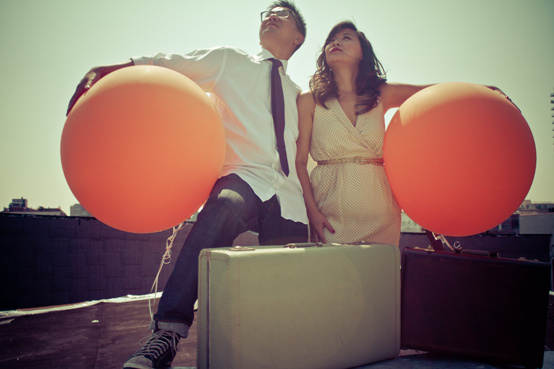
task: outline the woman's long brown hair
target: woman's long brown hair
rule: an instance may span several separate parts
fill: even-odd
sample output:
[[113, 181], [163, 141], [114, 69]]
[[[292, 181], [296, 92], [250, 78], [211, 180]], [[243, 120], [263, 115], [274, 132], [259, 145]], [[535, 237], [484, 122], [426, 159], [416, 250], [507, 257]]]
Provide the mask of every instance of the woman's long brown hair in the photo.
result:
[[358, 75], [356, 81], [356, 93], [359, 99], [358, 108], [356, 114], [361, 115], [377, 107], [380, 95], [379, 86], [386, 81], [386, 74], [382, 65], [375, 55], [373, 48], [363, 32], [357, 30], [356, 26], [351, 21], [343, 21], [334, 26], [328, 36], [317, 60], [317, 69], [309, 84], [311, 90], [317, 103], [328, 109], [326, 102], [332, 98], [338, 98], [338, 88], [333, 75], [333, 71], [326, 62], [325, 53], [325, 47], [330, 43], [332, 38], [340, 31], [344, 29], [350, 29], [354, 31], [358, 34], [363, 54], [363, 58], [359, 64]]

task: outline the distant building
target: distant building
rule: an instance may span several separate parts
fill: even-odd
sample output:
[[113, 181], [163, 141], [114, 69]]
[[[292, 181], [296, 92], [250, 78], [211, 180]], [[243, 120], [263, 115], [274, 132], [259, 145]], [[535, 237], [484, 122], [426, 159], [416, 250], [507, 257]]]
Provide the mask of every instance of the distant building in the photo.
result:
[[[13, 210], [27, 208], [27, 204], [28, 200], [23, 198], [19, 199], [12, 199], [12, 201], [9, 205], [9, 209]], [[3, 209], [6, 211], [6, 208]]]
[[92, 215], [80, 204], [79, 203], [72, 205], [70, 208], [70, 216], [87, 217], [92, 217]]
[[[551, 92], [550, 97], [554, 98], [554, 93], [552, 93]], [[551, 100], [551, 104], [553, 104], [554, 106], [554, 100]], [[552, 107], [551, 110], [554, 111], [554, 107]], [[553, 119], [554, 117], [554, 112], [552, 115]], [[551, 123], [554, 124], [554, 121]], [[554, 127], [553, 130], [554, 132]]]
[[421, 226], [420, 226], [416, 223], [410, 218], [409, 218], [407, 214], [402, 211], [401, 216], [401, 232], [424, 232], [424, 231]]
[[28, 200], [23, 198], [17, 199], [13, 199], [8, 208], [4, 208], [2, 213], [9, 214], [32, 215], [62, 216], [64, 217], [68, 215], [62, 211], [60, 207], [56, 208], [52, 208], [38, 207], [38, 209], [35, 209], [28, 207]]
[[551, 239], [550, 243], [552, 248], [554, 245], [554, 203], [550, 202], [546, 202], [534, 203], [529, 200], [525, 200], [516, 212], [503, 222], [496, 227], [486, 232], [492, 234], [504, 234], [525, 235], [532, 234], [551, 235]]
[[548, 213], [539, 213], [524, 215], [520, 215], [520, 234], [524, 235], [527, 234], [550, 234], [551, 236], [550, 244], [552, 249], [554, 246], [554, 212], [550, 212]]
[[554, 202], [546, 202], [534, 203], [530, 200], [524, 200], [524, 201], [517, 211], [522, 215], [534, 214], [554, 212]]
[[[538, 233], [541, 234], [552, 234], [554, 243], [554, 230], [550, 224], [550, 220], [554, 219], [554, 202], [545, 202], [535, 203], [530, 200], [525, 200], [516, 211], [500, 224], [484, 233], [491, 234], [509, 234], [513, 235]], [[402, 212], [401, 232], [423, 232], [423, 228], [409, 218], [408, 215]], [[552, 217], [526, 217], [532, 215], [540, 215], [549, 214], [553, 215]], [[520, 224], [522, 217], [525, 217], [524, 228], [522, 231]], [[532, 225], [537, 222], [536, 226]]]
[[509, 217], [497, 226], [487, 231], [486, 233], [495, 234], [509, 234], [516, 235], [520, 234], [520, 214], [516, 212]]

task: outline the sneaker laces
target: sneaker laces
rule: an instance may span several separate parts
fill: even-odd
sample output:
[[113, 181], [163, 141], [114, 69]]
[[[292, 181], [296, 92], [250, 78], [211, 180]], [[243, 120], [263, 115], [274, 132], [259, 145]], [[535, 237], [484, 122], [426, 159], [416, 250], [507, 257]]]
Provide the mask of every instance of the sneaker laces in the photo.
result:
[[145, 339], [149, 340], [144, 344], [140, 350], [136, 352], [134, 356], [140, 356], [149, 355], [156, 359], [160, 358], [161, 356], [169, 350], [172, 349], [176, 352], [178, 351], [178, 348], [180, 337], [177, 333], [167, 330], [159, 330], [144, 338], [140, 341], [140, 345]]

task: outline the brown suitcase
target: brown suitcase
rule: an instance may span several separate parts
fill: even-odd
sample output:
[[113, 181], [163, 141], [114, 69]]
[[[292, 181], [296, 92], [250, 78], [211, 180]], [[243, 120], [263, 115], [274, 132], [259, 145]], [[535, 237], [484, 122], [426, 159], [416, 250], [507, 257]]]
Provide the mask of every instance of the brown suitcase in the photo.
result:
[[484, 361], [531, 367], [542, 367], [543, 361], [550, 282], [550, 263], [523, 260], [507, 259], [481, 252], [477, 255], [471, 253], [439, 251], [433, 249], [405, 248], [402, 259], [401, 336], [402, 347], [442, 354], [457, 355]]

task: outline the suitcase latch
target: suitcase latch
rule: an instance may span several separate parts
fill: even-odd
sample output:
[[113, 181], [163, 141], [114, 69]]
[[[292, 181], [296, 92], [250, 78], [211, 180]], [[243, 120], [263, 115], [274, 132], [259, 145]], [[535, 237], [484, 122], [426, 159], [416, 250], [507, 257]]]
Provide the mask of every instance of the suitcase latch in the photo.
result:
[[453, 246], [450, 245], [450, 244], [443, 235], [432, 232], [433, 233], [431, 233], [435, 240], [439, 240], [441, 241], [443, 245], [447, 246], [448, 248], [454, 252], [456, 251], [454, 250], [460, 250], [462, 249], [461, 245], [459, 241], [454, 242]]

